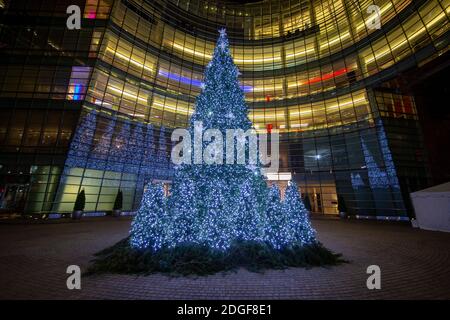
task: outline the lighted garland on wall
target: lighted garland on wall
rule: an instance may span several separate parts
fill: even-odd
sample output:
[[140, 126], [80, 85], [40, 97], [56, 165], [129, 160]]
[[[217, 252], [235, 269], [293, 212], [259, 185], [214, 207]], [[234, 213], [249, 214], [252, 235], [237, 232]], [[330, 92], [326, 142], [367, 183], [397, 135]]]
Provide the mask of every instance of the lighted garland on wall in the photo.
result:
[[[94, 141], [95, 132], [98, 130], [98, 110], [92, 110], [85, 115], [81, 120], [72, 140], [65, 166], [67, 172], [72, 168], [83, 168], [97, 170], [105, 170], [138, 174], [139, 178], [143, 178], [159, 174], [159, 175], [168, 177], [172, 175], [173, 169], [169, 161], [165, 137], [165, 128], [161, 126], [160, 131], [159, 146], [154, 143], [153, 125], [147, 124], [144, 134], [144, 124], [141, 122], [135, 122], [132, 129], [131, 121], [126, 120], [119, 124], [116, 118], [108, 119], [102, 118], [106, 123], [103, 133], [99, 136], [98, 141]], [[158, 170], [157, 174], [154, 169]]]

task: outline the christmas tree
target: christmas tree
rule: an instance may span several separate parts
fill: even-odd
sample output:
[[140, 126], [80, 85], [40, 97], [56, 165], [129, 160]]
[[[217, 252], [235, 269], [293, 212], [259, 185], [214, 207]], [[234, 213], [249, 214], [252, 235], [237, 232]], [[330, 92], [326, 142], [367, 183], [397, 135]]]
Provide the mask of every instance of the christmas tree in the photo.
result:
[[389, 188], [389, 181], [387, 175], [385, 171], [380, 169], [365, 140], [362, 136], [361, 138], [361, 143], [366, 164], [369, 180], [370, 186], [373, 188], [385, 189]]
[[315, 232], [310, 223], [308, 212], [303, 203], [297, 186], [294, 181], [290, 181], [288, 187], [286, 188], [283, 208], [286, 220], [284, 225], [286, 229], [284, 232], [290, 236], [287, 239], [288, 243], [293, 242], [302, 244], [302, 245], [311, 243], [315, 241]]
[[[235, 212], [236, 218], [235, 217], [236, 224], [241, 226], [240, 228], [236, 228], [235, 238], [246, 241], [256, 240], [257, 241], [265, 241], [265, 231], [263, 227], [265, 224], [265, 215], [263, 214], [265, 207], [264, 201], [266, 197], [266, 182], [261, 180], [257, 181], [248, 180], [243, 183], [239, 191], [239, 195], [236, 202], [240, 204]], [[260, 183], [259, 187], [255, 188], [258, 184]]]
[[377, 123], [377, 129], [379, 137], [380, 145], [385, 165], [387, 177], [390, 184], [392, 188], [400, 188], [398, 179], [397, 174], [388, 142], [382, 121], [380, 119]]
[[285, 225], [286, 221], [286, 217], [284, 214], [280, 196], [280, 191], [277, 185], [273, 184], [270, 189], [269, 194], [267, 200], [267, 207], [266, 211], [267, 215], [267, 222], [265, 225], [266, 242], [267, 241], [272, 244], [274, 248], [279, 249], [288, 243], [289, 232], [285, 232], [288, 226]]
[[[226, 136], [227, 129], [240, 129], [245, 132], [252, 127], [243, 93], [238, 81], [239, 72], [231, 57], [225, 30], [221, 30], [213, 58], [206, 68], [203, 89], [196, 102], [196, 109], [191, 118], [187, 136], [197, 142], [195, 133], [200, 136], [200, 161], [198, 157], [198, 145], [183, 144], [182, 149], [174, 148], [171, 153], [176, 166], [169, 196], [165, 196], [163, 186], [149, 183], [145, 190], [140, 207], [132, 223], [129, 237], [98, 253], [89, 273], [117, 272], [122, 273], [150, 273], [161, 272], [182, 275], [204, 275], [244, 267], [251, 271], [292, 267], [336, 265], [345, 261], [324, 247], [316, 239], [316, 234], [309, 221], [308, 212], [303, 204], [296, 184], [291, 181], [282, 200], [277, 186], [268, 187], [258, 160], [238, 161], [244, 157], [236, 151], [241, 145], [246, 157], [254, 151], [250, 137], [236, 136], [222, 144], [218, 136]], [[155, 152], [152, 127], [148, 126], [145, 138], [146, 144], [141, 173], [150, 174], [155, 162], [160, 162], [166, 157], [164, 129], [160, 135], [160, 152]], [[177, 153], [185, 161], [175, 161]]]
[[363, 180], [362, 179], [361, 175], [358, 173], [351, 173], [351, 183], [354, 190], [358, 190], [359, 189], [365, 185]]
[[168, 222], [168, 218], [166, 214], [166, 200], [162, 186], [149, 184], [145, 193], [142, 199], [140, 208], [137, 213], [131, 227], [131, 232], [133, 236], [131, 239], [131, 244], [133, 247], [144, 248], [150, 248], [153, 250], [157, 250], [161, 248], [163, 244], [167, 242], [167, 235], [165, 226]]
[[[178, 183], [173, 185], [171, 191], [171, 195], [168, 200], [168, 207], [172, 209], [171, 219], [173, 224], [177, 228], [171, 228], [169, 236], [170, 238], [170, 246], [173, 247], [179, 244], [194, 242], [195, 238], [194, 236], [198, 234], [201, 226], [200, 223], [198, 208], [196, 201], [195, 186], [194, 181], [187, 179], [177, 179]], [[179, 174], [175, 171], [175, 175]]]
[[[163, 201], [160, 197], [161, 192], [150, 185], [144, 195], [143, 203], [136, 216], [131, 231], [131, 245], [136, 248], [157, 250], [163, 247], [169, 248], [184, 245], [204, 245], [215, 250], [226, 251], [235, 243], [241, 241], [253, 241], [267, 244], [276, 249], [290, 248], [296, 246], [310, 245], [315, 243], [315, 233], [308, 220], [307, 212], [302, 202], [295, 184], [291, 183], [287, 191], [285, 202], [281, 201], [278, 186], [268, 188], [259, 163], [237, 163], [230, 164], [226, 162], [226, 146], [211, 138], [209, 142], [203, 142], [203, 157], [209, 157], [214, 160], [212, 164], [198, 163], [195, 158], [196, 152], [195, 147], [190, 148], [188, 157], [191, 160], [176, 167], [171, 194], [163, 210], [152, 205]], [[221, 29], [213, 58], [206, 68], [202, 91], [196, 102], [196, 108], [190, 120], [189, 131], [192, 137], [199, 133], [203, 138], [206, 130], [211, 129], [218, 131], [225, 137], [228, 129], [241, 129], [245, 131], [252, 128], [244, 95], [238, 80], [239, 72], [232, 59], [225, 30]], [[238, 139], [233, 139], [233, 150], [237, 149]], [[249, 143], [245, 143], [245, 154], [249, 155]], [[163, 139], [160, 135], [160, 150]]]

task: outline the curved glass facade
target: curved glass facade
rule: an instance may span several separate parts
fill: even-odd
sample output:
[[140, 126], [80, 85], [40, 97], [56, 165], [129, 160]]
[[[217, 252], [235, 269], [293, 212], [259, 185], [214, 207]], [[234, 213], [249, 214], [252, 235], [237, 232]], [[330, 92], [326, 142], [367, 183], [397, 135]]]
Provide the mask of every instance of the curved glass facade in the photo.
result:
[[[351, 214], [373, 216], [411, 216], [408, 193], [428, 184], [428, 176], [417, 112], [413, 95], [400, 89], [399, 75], [429, 62], [445, 53], [449, 45], [450, 0], [355, 0], [308, 0], [264, 1], [239, 5], [225, 1], [183, 0], [136, 1], [132, 0], [89, 0], [79, 1], [83, 9], [83, 29], [69, 32], [56, 24], [50, 27], [36, 17], [64, 18], [64, 12], [58, 6], [47, 10], [43, 1], [28, 13], [36, 19], [36, 41], [23, 27], [12, 30], [6, 23], [1, 34], [3, 44], [8, 42], [8, 55], [18, 55], [4, 66], [1, 97], [5, 104], [14, 103], [14, 112], [1, 108], [5, 125], [0, 134], [8, 159], [2, 169], [6, 188], [13, 171], [21, 166], [12, 154], [26, 152], [27, 142], [36, 148], [47, 127], [42, 121], [33, 145], [28, 136], [30, 114], [41, 109], [22, 105], [20, 101], [32, 101], [31, 105], [46, 102], [46, 115], [55, 103], [63, 114], [57, 117], [63, 124], [62, 117], [77, 117], [67, 130], [62, 124], [49, 135], [55, 139], [54, 151], [64, 142], [60, 161], [48, 150], [50, 161], [30, 160], [28, 196], [25, 212], [52, 212], [71, 211], [76, 194], [83, 187], [88, 195], [88, 211], [109, 211], [118, 188], [124, 190], [126, 210], [131, 210], [139, 203], [143, 185], [150, 180], [170, 181], [171, 171], [167, 163], [170, 130], [186, 126], [201, 88], [204, 69], [211, 57], [219, 28], [226, 27], [234, 60], [241, 72], [240, 80], [250, 109], [250, 118], [258, 131], [277, 130], [281, 133], [281, 165], [279, 174], [269, 177], [284, 185], [283, 177], [291, 175], [297, 180], [304, 197], [308, 196], [314, 213], [337, 214], [338, 195], [344, 199]], [[21, 11], [19, 2], [5, 5], [5, 14], [14, 17]], [[16, 117], [25, 109], [23, 127], [16, 126]], [[152, 136], [152, 148], [139, 147]], [[380, 28], [372, 27], [379, 16]], [[150, 162], [148, 154], [153, 154], [155, 160]], [[378, 11], [369, 10], [375, 3]]]

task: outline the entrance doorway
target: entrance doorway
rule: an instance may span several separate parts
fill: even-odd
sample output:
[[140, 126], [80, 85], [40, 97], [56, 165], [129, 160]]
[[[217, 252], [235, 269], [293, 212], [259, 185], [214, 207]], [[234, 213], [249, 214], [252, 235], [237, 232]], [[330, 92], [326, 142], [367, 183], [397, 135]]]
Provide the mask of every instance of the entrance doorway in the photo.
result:
[[22, 213], [24, 210], [29, 191], [29, 184], [7, 184], [0, 189], [0, 212], [7, 213]]

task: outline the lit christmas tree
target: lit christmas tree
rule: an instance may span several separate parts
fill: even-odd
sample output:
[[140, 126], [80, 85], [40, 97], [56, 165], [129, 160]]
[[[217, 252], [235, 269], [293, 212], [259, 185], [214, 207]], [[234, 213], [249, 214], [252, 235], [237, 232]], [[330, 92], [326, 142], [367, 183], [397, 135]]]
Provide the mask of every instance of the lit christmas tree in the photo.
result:
[[[172, 209], [171, 220], [173, 224], [177, 228], [170, 228], [170, 240], [169, 245], [172, 247], [181, 244], [194, 242], [197, 239], [193, 236], [199, 233], [201, 225], [201, 221], [199, 217], [198, 207], [196, 201], [195, 186], [194, 181], [187, 179], [177, 179], [178, 183], [173, 185], [171, 189], [171, 195], [168, 200], [168, 207]], [[177, 175], [178, 171], [174, 173]]]
[[400, 188], [398, 179], [397, 174], [388, 142], [384, 128], [381, 120], [377, 120], [377, 129], [380, 143], [381, 151], [383, 155], [384, 162], [385, 164], [387, 177], [392, 188]]
[[[195, 146], [188, 151], [191, 163], [184, 163], [176, 167], [171, 193], [167, 201], [164, 212], [153, 204], [165, 202], [161, 199], [161, 190], [151, 186], [146, 190], [142, 204], [134, 221], [130, 234], [130, 243], [134, 248], [157, 250], [161, 248], [172, 248], [183, 244], [200, 245], [223, 252], [239, 241], [252, 241], [269, 245], [274, 249], [281, 249], [316, 244], [315, 233], [308, 220], [308, 216], [298, 193], [293, 190], [296, 186], [292, 183], [285, 201], [281, 201], [278, 186], [268, 189], [265, 178], [260, 174], [260, 163], [226, 164], [226, 146], [211, 139], [210, 143], [202, 141], [204, 154], [212, 155], [215, 160], [214, 164], [197, 163]], [[207, 129], [217, 129], [225, 138], [227, 129], [242, 129], [244, 132], [252, 128], [244, 95], [238, 80], [239, 72], [232, 59], [225, 30], [221, 30], [213, 58], [206, 68], [203, 89], [196, 102], [196, 109], [190, 120], [189, 131], [194, 138], [194, 133], [203, 135]], [[158, 162], [166, 157], [163, 145], [165, 138], [161, 132], [159, 145]], [[245, 143], [245, 153], [249, 155], [249, 143]], [[202, 127], [195, 126], [197, 122], [202, 122]], [[234, 138], [233, 144], [238, 144]]]
[[290, 242], [295, 242], [303, 245], [313, 242], [315, 238], [315, 232], [310, 223], [309, 219], [308, 212], [303, 203], [297, 185], [291, 180], [285, 192], [285, 196], [283, 204], [283, 208], [286, 219], [284, 232], [289, 235], [288, 240]]
[[[255, 240], [260, 241], [265, 241], [265, 233], [264, 226], [266, 222], [264, 213], [265, 207], [265, 201], [267, 194], [267, 187], [266, 182], [258, 177], [249, 177], [251, 178], [243, 183], [239, 191], [238, 199], [236, 203], [239, 204], [235, 209], [235, 220], [237, 225], [241, 226], [241, 228], [237, 228], [234, 235], [236, 239], [247, 241]], [[256, 179], [256, 182], [251, 180]]]
[[365, 160], [370, 184], [371, 188], [376, 188], [385, 189], [389, 188], [389, 181], [386, 172], [380, 169], [368, 147], [363, 137], [361, 137], [361, 143]]
[[148, 184], [147, 189], [142, 199], [140, 208], [136, 214], [131, 227], [131, 232], [132, 236], [130, 242], [133, 247], [142, 248], [150, 248], [155, 251], [160, 249], [167, 241], [168, 235], [166, 226], [168, 223], [168, 219], [166, 207], [166, 199], [164, 195], [164, 191], [162, 185], [156, 185]]
[[[192, 116], [189, 128], [190, 137], [194, 137], [194, 147], [184, 144], [178, 155], [185, 160], [176, 166], [170, 195], [166, 197], [162, 186], [149, 184], [144, 192], [140, 207], [132, 223], [129, 237], [97, 254], [93, 265], [88, 271], [92, 273], [117, 272], [122, 273], [151, 273], [160, 272], [185, 275], [193, 274], [204, 275], [244, 267], [251, 271], [277, 268], [334, 265], [344, 262], [339, 254], [335, 254], [323, 247], [316, 239], [315, 234], [295, 183], [291, 182], [286, 190], [284, 200], [280, 200], [280, 192], [277, 186], [268, 188], [266, 179], [262, 176], [260, 163], [251, 158], [250, 142], [245, 141], [243, 152], [249, 155], [249, 163], [236, 161], [242, 157], [238, 152], [229, 153], [232, 142], [234, 151], [242, 138], [228, 139], [226, 143], [220, 143], [220, 134], [225, 137], [227, 129], [238, 129], [245, 131], [251, 128], [243, 92], [237, 80], [239, 73], [231, 58], [225, 30], [221, 30], [213, 58], [206, 68], [203, 89], [196, 103], [196, 110]], [[146, 149], [141, 168], [141, 176], [145, 167], [147, 178], [152, 172], [151, 168], [163, 152], [155, 153], [152, 127], [148, 125], [145, 138]], [[160, 149], [165, 152], [162, 141], [166, 138], [160, 133]], [[226, 161], [232, 154], [234, 158], [233, 164]], [[206, 129], [214, 129], [215, 136], [207, 135], [212, 133]], [[183, 142], [189, 137], [184, 130]], [[178, 150], [178, 146], [172, 150], [173, 156]], [[194, 133], [201, 135], [199, 141]], [[208, 162], [208, 158], [213, 160], [212, 164]], [[198, 159], [199, 148], [201, 153]]]
[[357, 190], [365, 186], [364, 182], [360, 174], [358, 173], [351, 173], [351, 183], [354, 190]]
[[[395, 195], [391, 192], [393, 188], [399, 188], [398, 181], [390, 152], [386, 141], [382, 142], [376, 146], [380, 146], [381, 154], [385, 163], [385, 170], [382, 170], [378, 165], [366, 142], [362, 136], [361, 141], [362, 147], [367, 169], [369, 183], [372, 193], [375, 209], [376, 207], [376, 214], [383, 215], [390, 215], [391, 213], [390, 208], [392, 208]], [[386, 140], [383, 129], [381, 128], [382, 132], [378, 132], [381, 136]], [[357, 192], [357, 199], [358, 197], [359, 192]], [[391, 212], [395, 214], [395, 211]]]
[[270, 189], [269, 194], [267, 198], [267, 206], [266, 210], [267, 216], [267, 222], [265, 225], [265, 237], [268, 242], [272, 244], [274, 248], [279, 249], [283, 247], [288, 244], [289, 239], [290, 227], [285, 225], [287, 221], [287, 216], [284, 212], [280, 196], [280, 191], [277, 185], [273, 184]]

